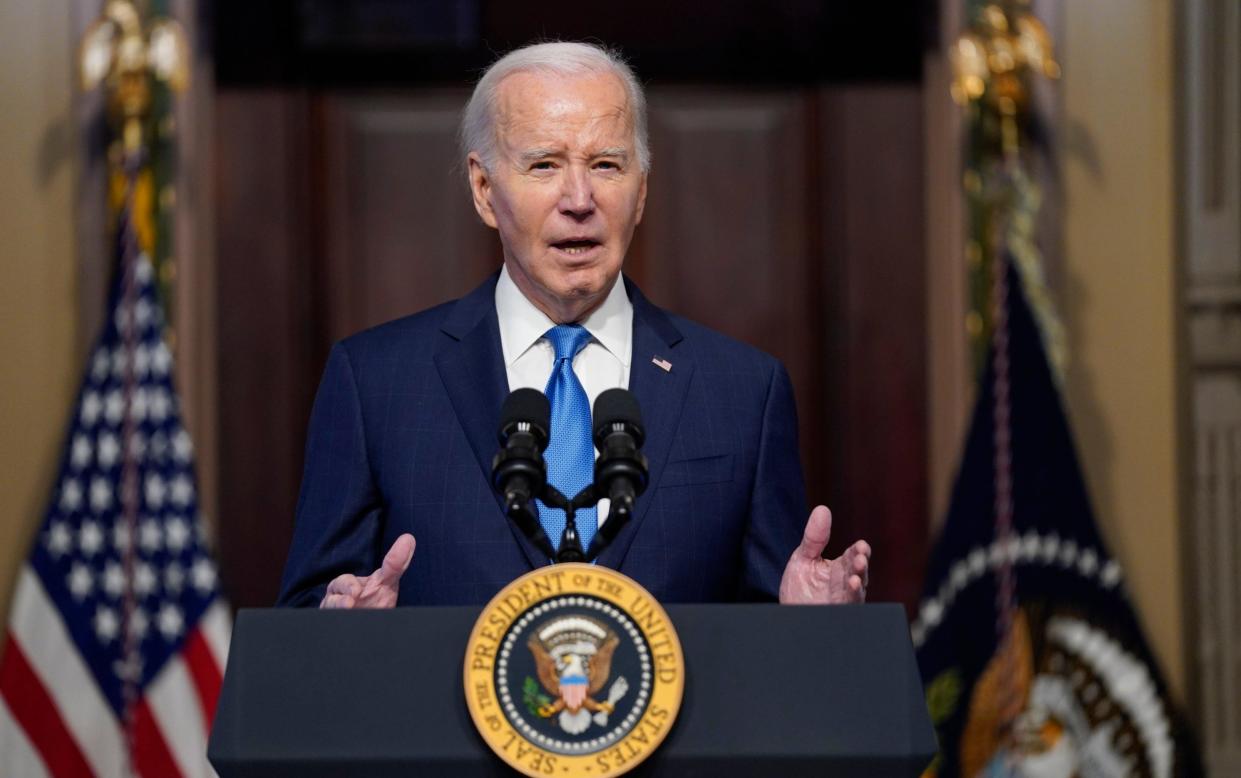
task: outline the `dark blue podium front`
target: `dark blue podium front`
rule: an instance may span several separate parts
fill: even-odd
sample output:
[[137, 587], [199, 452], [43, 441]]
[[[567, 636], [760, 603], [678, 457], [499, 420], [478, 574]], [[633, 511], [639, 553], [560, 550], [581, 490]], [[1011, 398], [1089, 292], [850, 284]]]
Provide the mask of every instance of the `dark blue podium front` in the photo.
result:
[[[902, 608], [893, 604], [859, 606], [793, 607], [774, 605], [672, 605], [665, 607], [680, 636], [686, 663], [685, 697], [675, 726], [659, 750], [631, 776], [919, 776], [937, 750]], [[515, 774], [488, 750], [469, 719], [462, 684], [463, 652], [479, 608], [404, 608], [385, 611], [242, 610], [237, 617], [223, 688], [209, 747], [210, 760], [222, 778], [249, 776], [400, 776], [423, 775], [498, 776]]]

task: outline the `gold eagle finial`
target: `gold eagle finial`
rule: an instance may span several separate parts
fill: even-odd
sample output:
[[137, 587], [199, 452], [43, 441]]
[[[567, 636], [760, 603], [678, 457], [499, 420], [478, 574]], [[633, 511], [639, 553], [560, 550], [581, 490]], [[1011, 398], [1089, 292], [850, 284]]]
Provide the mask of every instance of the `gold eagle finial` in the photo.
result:
[[91, 24], [83, 36], [79, 49], [79, 81], [83, 90], [91, 90], [103, 84], [107, 91], [108, 117], [120, 128], [125, 152], [134, 153], [142, 146], [143, 121], [150, 112], [152, 80], [159, 80], [175, 92], [182, 92], [188, 84], [189, 74], [188, 49], [182, 27], [172, 19], [154, 18], [144, 27], [142, 19], [132, 0], [108, 0], [100, 17]]

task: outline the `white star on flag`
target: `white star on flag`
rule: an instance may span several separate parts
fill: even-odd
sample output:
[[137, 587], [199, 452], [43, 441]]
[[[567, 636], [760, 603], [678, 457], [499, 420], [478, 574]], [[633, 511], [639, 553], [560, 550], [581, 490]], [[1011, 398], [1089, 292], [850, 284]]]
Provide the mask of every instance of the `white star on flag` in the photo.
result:
[[185, 548], [189, 542], [191, 533], [188, 523], [184, 518], [175, 515], [168, 519], [165, 525], [166, 543], [170, 551], [178, 552]]
[[125, 377], [125, 372], [128, 362], [128, 355], [123, 347], [117, 347], [112, 354], [112, 373], [114, 378], [122, 381]]
[[80, 600], [86, 597], [94, 587], [94, 580], [90, 568], [86, 565], [82, 563], [75, 563], [69, 576], [68, 581], [68, 586], [71, 592], [76, 598]]
[[162, 377], [168, 374], [171, 363], [171, 355], [166, 345], [162, 341], [155, 346], [151, 356], [151, 365], [152, 373], [157, 376]]
[[110, 468], [117, 462], [120, 452], [120, 447], [116, 437], [112, 432], [105, 431], [100, 434], [98, 444], [98, 459], [101, 467], [106, 468]]
[[137, 325], [140, 328], [147, 326], [151, 322], [152, 314], [150, 305], [145, 299], [139, 299], [135, 304], [134, 312]]
[[157, 618], [158, 628], [161, 633], [167, 640], [171, 640], [180, 635], [183, 628], [183, 618], [179, 609], [171, 603], [165, 603], [160, 609]]
[[165, 589], [169, 594], [174, 595], [180, 592], [184, 584], [185, 576], [184, 570], [180, 565], [175, 562], [170, 562], [164, 572], [164, 585]]
[[182, 507], [187, 506], [193, 499], [194, 493], [192, 484], [188, 478], [183, 475], [179, 475], [173, 479], [171, 494], [171, 500], [173, 504]]
[[73, 541], [72, 534], [64, 521], [54, 521], [49, 528], [47, 539], [47, 546], [49, 551], [53, 556], [58, 557], [66, 553], [71, 549]]
[[149, 508], [153, 510], [159, 509], [163, 504], [166, 490], [163, 479], [157, 473], [152, 473], [147, 478], [145, 488], [146, 501]]
[[149, 517], [141, 522], [139, 529], [139, 543], [141, 547], [148, 555], [158, 550], [162, 544], [162, 534], [159, 522], [153, 518]]
[[91, 378], [96, 382], [101, 382], [107, 377], [109, 369], [109, 360], [107, 354], [101, 351], [95, 354], [91, 364]]
[[183, 429], [174, 435], [173, 440], [174, 455], [178, 461], [184, 462], [189, 461], [193, 450], [192, 443], [187, 433]]
[[82, 423], [88, 427], [94, 427], [102, 410], [102, 402], [97, 392], [90, 391], [86, 393], [81, 406], [80, 416]]
[[102, 605], [96, 609], [93, 623], [96, 634], [102, 642], [108, 642], [116, 638], [120, 629], [120, 621], [113, 609]]
[[101, 514], [111, 507], [113, 496], [111, 483], [108, 479], [101, 476], [97, 476], [92, 480], [90, 488], [90, 501], [92, 510], [96, 515]]
[[170, 413], [171, 407], [171, 402], [168, 393], [160, 389], [156, 389], [152, 393], [149, 399], [149, 414], [152, 419], [156, 421], [162, 421]]
[[153, 569], [149, 563], [144, 561], [138, 563], [135, 567], [133, 588], [135, 593], [141, 598], [145, 598], [151, 595], [155, 590], [157, 583], [157, 579]]
[[205, 557], [199, 557], [194, 563], [191, 570], [192, 586], [201, 591], [211, 590], [215, 587], [216, 581], [216, 573], [214, 565]]
[[79, 434], [74, 436], [72, 447], [71, 460], [72, 465], [75, 470], [80, 470], [87, 466], [90, 462], [92, 454], [92, 447], [88, 436], [84, 434]]
[[120, 422], [124, 408], [124, 399], [121, 393], [118, 389], [114, 389], [107, 394], [104, 403], [104, 419], [111, 425], [116, 425]]
[[102, 582], [102, 586], [107, 595], [113, 599], [119, 599], [124, 592], [125, 582], [125, 575], [119, 563], [110, 560], [105, 567]]
[[92, 520], [88, 519], [82, 523], [79, 535], [79, 546], [83, 554], [89, 557], [98, 553], [103, 544], [103, 533], [98, 523]]
[[82, 499], [82, 494], [81, 487], [75, 479], [71, 478], [66, 478], [61, 487], [60, 508], [68, 513], [74, 512], [80, 507]]

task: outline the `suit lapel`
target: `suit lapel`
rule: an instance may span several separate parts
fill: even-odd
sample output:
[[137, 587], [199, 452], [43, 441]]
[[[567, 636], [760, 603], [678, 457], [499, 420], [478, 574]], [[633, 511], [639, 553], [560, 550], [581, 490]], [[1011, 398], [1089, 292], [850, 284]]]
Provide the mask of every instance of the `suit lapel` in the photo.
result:
[[[454, 304], [441, 326], [441, 336], [434, 358], [441, 380], [485, 478], [490, 484], [492, 459], [498, 447], [496, 428], [499, 411], [509, 390], [493, 296], [497, 275]], [[637, 501], [633, 518], [599, 559], [599, 564], [619, 569], [649, 508], [669, 456], [695, 364], [687, 352], [675, 350], [684, 337], [662, 311], [647, 301], [638, 288], [626, 278], [626, 287], [635, 312], [629, 388], [638, 399], [648, 435], [643, 451], [649, 462], [649, 488]], [[504, 518], [532, 568], [550, 563], [511, 521]], [[504, 517], [503, 498], [493, 489], [497, 506]], [[667, 371], [652, 361], [657, 358], [673, 363]]]
[[[645, 518], [669, 456], [694, 367], [688, 352], [675, 349], [684, 337], [662, 311], [648, 302], [636, 286], [626, 278], [625, 282], [634, 308], [634, 326], [629, 389], [636, 397], [641, 408], [647, 436], [643, 449], [649, 464], [648, 488], [636, 503], [633, 518], [598, 559], [599, 563], [614, 569], [620, 568], [637, 532]], [[667, 370], [653, 362], [657, 358], [673, 364]]]
[[[441, 326], [442, 335], [434, 357], [436, 366], [458, 419], [474, 452], [486, 481], [490, 484], [492, 459], [498, 448], [496, 430], [500, 409], [509, 391], [494, 303], [494, 292], [497, 276], [493, 275], [487, 282], [456, 303]], [[492, 488], [502, 518], [509, 526], [532, 568], [548, 564], [547, 560], [506, 516], [501, 495]], [[488, 520], [486, 516], [476, 520]]]

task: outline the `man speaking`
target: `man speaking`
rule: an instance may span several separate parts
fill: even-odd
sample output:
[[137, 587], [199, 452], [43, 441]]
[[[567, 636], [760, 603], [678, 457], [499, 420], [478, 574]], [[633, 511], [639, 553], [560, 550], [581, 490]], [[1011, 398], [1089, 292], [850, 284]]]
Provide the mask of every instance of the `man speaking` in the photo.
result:
[[[645, 418], [649, 484], [624, 527], [597, 560], [632, 577], [665, 603], [776, 599], [788, 603], [856, 602], [864, 599], [871, 548], [859, 540], [835, 560], [821, 559], [832, 528], [830, 511], [820, 505], [803, 521], [805, 506], [791, 384], [784, 368], [772, 357], [655, 307], [620, 273], [633, 234], [643, 215], [650, 164], [645, 97], [631, 69], [612, 52], [582, 43], [542, 43], [511, 52], [486, 70], [465, 109], [461, 137], [474, 207], [503, 243], [504, 268], [466, 297], [352, 336], [333, 347], [312, 412], [294, 534], [279, 604], [336, 608], [482, 604], [512, 579], [550, 561], [508, 519], [490, 478], [499, 411], [508, 391], [530, 386], [548, 394], [552, 409], [548, 481], [569, 496], [589, 481], [592, 461], [590, 406], [606, 388], [629, 388]], [[576, 514], [583, 546], [608, 519], [607, 501]], [[561, 537], [564, 513], [539, 504], [539, 519], [552, 542]]]

